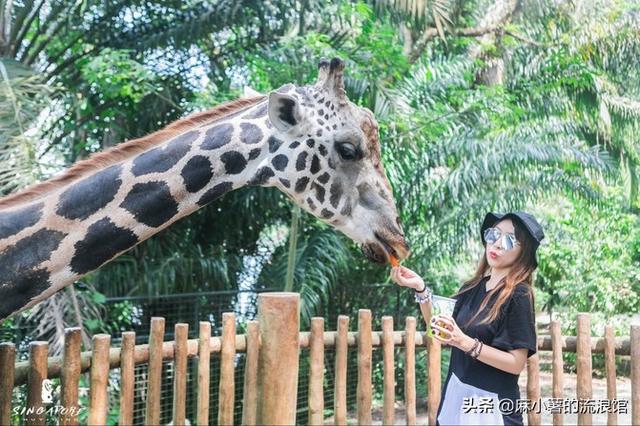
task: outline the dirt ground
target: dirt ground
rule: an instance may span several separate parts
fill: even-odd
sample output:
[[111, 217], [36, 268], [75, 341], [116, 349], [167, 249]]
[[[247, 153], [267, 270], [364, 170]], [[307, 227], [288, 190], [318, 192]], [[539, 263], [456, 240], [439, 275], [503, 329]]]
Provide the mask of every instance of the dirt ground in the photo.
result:
[[[631, 380], [626, 377], [617, 377], [617, 400], [627, 400], [627, 413], [619, 413], [617, 424], [622, 425], [631, 425]], [[540, 371], [541, 395], [543, 399], [552, 397], [552, 375], [550, 371]], [[576, 398], [576, 374], [564, 373], [564, 392], [565, 398]], [[593, 399], [606, 399], [606, 379], [592, 378]], [[422, 425], [427, 425], [426, 399], [418, 398], [417, 424]], [[406, 424], [406, 413], [404, 404], [396, 403], [395, 425], [401, 425]], [[382, 406], [376, 406], [373, 410], [373, 425], [382, 425]], [[592, 414], [593, 425], [607, 425], [607, 413], [602, 414]], [[541, 420], [541, 425], [551, 425], [553, 420], [553, 414], [542, 409]], [[526, 398], [526, 368], [520, 377], [519, 383], [522, 398]], [[577, 425], [577, 414], [564, 414], [564, 425]], [[348, 412], [348, 424], [357, 424], [356, 412]], [[550, 353], [541, 353], [541, 364], [550, 361], [545, 359]], [[333, 418], [329, 418], [324, 424], [333, 424]], [[524, 421], [527, 425], [527, 416], [524, 414]]]

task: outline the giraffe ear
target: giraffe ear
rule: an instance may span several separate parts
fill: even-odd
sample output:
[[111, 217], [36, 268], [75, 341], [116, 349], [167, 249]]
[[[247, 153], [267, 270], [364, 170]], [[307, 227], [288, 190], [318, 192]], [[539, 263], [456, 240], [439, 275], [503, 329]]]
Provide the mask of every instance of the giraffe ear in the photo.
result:
[[268, 112], [269, 118], [275, 128], [283, 132], [287, 132], [300, 123], [301, 117], [300, 107], [297, 99], [294, 97], [287, 94], [276, 92], [272, 92], [269, 94], [268, 107]]

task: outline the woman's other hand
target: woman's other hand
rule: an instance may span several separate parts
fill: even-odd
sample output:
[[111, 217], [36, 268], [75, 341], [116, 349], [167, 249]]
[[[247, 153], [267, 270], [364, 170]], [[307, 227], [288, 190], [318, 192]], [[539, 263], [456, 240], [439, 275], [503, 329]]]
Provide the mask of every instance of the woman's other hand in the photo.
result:
[[421, 290], [425, 287], [423, 279], [417, 274], [413, 271], [403, 266], [396, 267], [392, 267], [390, 275], [391, 279], [399, 285], [402, 286], [411, 288], [415, 290]]
[[[431, 319], [431, 326], [434, 331], [433, 336], [440, 342], [457, 348], [465, 352], [469, 351], [473, 346], [474, 340], [461, 331], [453, 317], [446, 315], [437, 315]], [[442, 333], [443, 337], [439, 334]]]

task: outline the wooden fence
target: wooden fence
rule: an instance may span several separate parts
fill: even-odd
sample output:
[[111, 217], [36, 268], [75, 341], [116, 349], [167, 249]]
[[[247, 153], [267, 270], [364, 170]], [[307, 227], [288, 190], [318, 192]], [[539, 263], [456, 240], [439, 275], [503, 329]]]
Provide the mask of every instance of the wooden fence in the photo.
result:
[[[407, 316], [403, 331], [394, 330], [393, 317], [382, 317], [382, 331], [372, 331], [372, 316], [369, 310], [359, 310], [358, 332], [349, 332], [349, 317], [339, 316], [336, 331], [324, 331], [324, 318], [313, 318], [310, 332], [299, 332], [299, 295], [291, 293], [267, 293], [259, 295], [258, 320], [248, 322], [246, 335], [236, 335], [234, 314], [223, 314], [222, 336], [212, 338], [210, 322], [200, 322], [199, 339], [188, 339], [188, 324], [175, 324], [175, 341], [164, 342], [165, 323], [163, 318], [152, 318], [148, 345], [135, 345], [135, 332], [123, 332], [121, 348], [110, 348], [110, 335], [94, 335], [92, 351], [81, 352], [80, 328], [67, 329], [62, 357], [48, 358], [47, 342], [31, 342], [29, 360], [16, 363], [14, 344], [0, 343], [0, 424], [10, 424], [13, 387], [27, 384], [27, 414], [24, 419], [26, 425], [43, 424], [45, 412], [42, 399], [42, 385], [45, 378], [61, 378], [60, 404], [66, 409], [59, 417], [61, 426], [78, 424], [78, 385], [81, 372], [90, 371], [89, 424], [106, 424], [108, 408], [107, 380], [110, 369], [120, 368], [120, 425], [132, 424], [133, 414], [134, 365], [148, 363], [145, 424], [160, 424], [160, 389], [163, 361], [172, 360], [174, 364], [173, 399], [173, 425], [185, 424], [187, 358], [197, 357], [198, 368], [196, 420], [199, 425], [208, 424], [209, 415], [210, 355], [215, 352], [220, 354], [220, 372], [218, 424], [232, 424], [234, 403], [234, 366], [236, 353], [246, 353], [245, 366], [242, 424], [295, 424], [300, 348], [308, 348], [311, 359], [308, 395], [309, 424], [323, 424], [324, 350], [335, 350], [334, 424], [347, 424], [347, 358], [350, 348], [355, 348], [358, 357], [357, 390], [357, 420], [359, 424], [372, 424], [372, 349], [381, 346], [384, 367], [383, 390], [383, 424], [393, 424], [395, 399], [394, 366], [394, 348], [404, 348], [404, 358], [406, 422], [411, 425], [416, 423], [416, 348], [426, 347], [428, 384], [427, 403], [429, 424], [434, 424], [441, 393], [440, 371], [441, 355], [440, 343], [416, 330], [416, 318]], [[553, 352], [553, 398], [564, 398], [562, 352], [575, 352], [577, 356], [577, 399], [592, 399], [592, 353], [605, 353], [607, 399], [616, 399], [615, 355], [631, 355], [632, 424], [640, 424], [640, 326], [631, 326], [629, 339], [614, 338], [612, 326], [606, 326], [604, 338], [591, 338], [588, 314], [577, 314], [577, 337], [562, 337], [558, 321], [551, 324], [551, 337], [538, 337], [538, 350]], [[527, 399], [540, 402], [539, 363], [537, 353], [527, 362]], [[591, 413], [578, 413], [578, 424], [591, 424]], [[528, 424], [540, 425], [540, 414], [530, 410]], [[607, 424], [617, 424], [616, 412], [609, 412]], [[553, 424], [563, 424], [562, 413], [553, 416]]]

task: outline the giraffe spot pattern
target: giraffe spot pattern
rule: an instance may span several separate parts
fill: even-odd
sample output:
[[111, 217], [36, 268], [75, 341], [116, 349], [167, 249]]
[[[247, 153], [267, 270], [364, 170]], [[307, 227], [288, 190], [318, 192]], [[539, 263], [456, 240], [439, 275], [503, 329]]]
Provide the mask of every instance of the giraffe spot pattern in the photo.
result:
[[242, 154], [236, 151], [229, 151], [224, 153], [220, 156], [220, 160], [224, 163], [226, 174], [239, 174], [245, 169], [247, 165], [247, 161]]
[[43, 203], [39, 203], [18, 210], [7, 212], [0, 212], [0, 240], [16, 234], [24, 229], [34, 225], [38, 222], [42, 215]]
[[251, 150], [248, 155], [248, 160], [250, 161], [255, 159], [259, 156], [261, 152], [261, 148], [256, 148], [252, 150]]
[[28, 270], [15, 277], [15, 280], [9, 284], [5, 285], [0, 284], [0, 299], [2, 302], [0, 305], [0, 322], [7, 318], [29, 303], [30, 300], [42, 293], [51, 286], [49, 280], [50, 274], [45, 268]]
[[240, 123], [241, 130], [240, 137], [241, 142], [248, 144], [255, 144], [260, 142], [263, 137], [262, 131], [260, 129], [257, 125], [249, 123]]
[[311, 210], [315, 210], [316, 208], [316, 206], [312, 199], [310, 197], [306, 200]]
[[121, 165], [114, 165], [82, 180], [74, 184], [62, 193], [58, 202], [56, 213], [61, 216], [70, 219], [85, 219], [107, 205], [115, 196], [122, 183], [120, 176], [122, 169]]
[[159, 227], [178, 213], [178, 205], [171, 194], [168, 185], [163, 182], [153, 181], [151, 182], [135, 184], [131, 190], [126, 196], [120, 206], [130, 212], [139, 222], [151, 227]]
[[299, 141], [295, 141], [293, 142], [289, 145], [290, 150], [291, 149], [294, 149], [298, 147], [300, 144], [300, 142]]
[[152, 149], [137, 156], [133, 162], [133, 166], [131, 170], [134, 176], [140, 176], [151, 173], [162, 173], [168, 171], [172, 167], [189, 152], [192, 143], [198, 136], [200, 132], [194, 131], [190, 131], [179, 136], [173, 139], [163, 147]]
[[308, 154], [305, 150], [298, 155], [296, 162], [296, 169], [297, 171], [301, 171], [305, 169], [306, 167], [306, 162]]
[[276, 175], [271, 168], [267, 167], [261, 167], [256, 173], [254, 177], [247, 183], [250, 185], [264, 185], [272, 177]]
[[342, 185], [340, 181], [335, 181], [330, 187], [330, 204], [335, 208], [337, 208], [341, 197], [343, 193], [343, 190]]
[[309, 148], [313, 148], [315, 144], [315, 140], [311, 138], [306, 140], [306, 143]]
[[325, 172], [316, 179], [320, 182], [320, 183], [325, 184], [329, 181], [330, 177], [330, 175], [329, 174]]
[[[33, 234], [20, 240], [15, 244], [5, 249], [0, 256], [0, 289], [13, 288], [16, 282], [25, 279], [22, 275], [37, 274], [37, 267], [46, 261], [50, 259], [51, 255], [58, 247], [60, 243], [68, 234], [62, 232], [44, 228], [39, 230]], [[15, 288], [12, 293], [24, 291], [27, 289], [19, 289]], [[2, 305], [7, 300], [2, 298]]]
[[211, 180], [213, 176], [212, 165], [209, 159], [201, 155], [197, 155], [190, 159], [186, 164], [182, 170], [181, 173], [185, 186], [188, 192], [193, 193], [197, 192], [206, 186]]
[[324, 144], [320, 144], [318, 148], [319, 151], [322, 156], [326, 156], [328, 153], [326, 146]]
[[313, 187], [315, 191], [316, 196], [317, 200], [321, 203], [323, 203], [325, 198], [325, 188], [317, 183], [314, 182]]
[[303, 192], [306, 188], [309, 181], [309, 177], [302, 177], [297, 180], [295, 186], [295, 191], [299, 193]]
[[314, 153], [312, 160], [310, 170], [312, 174], [315, 174], [319, 172], [320, 170], [320, 161], [318, 157]]
[[272, 159], [272, 163], [275, 169], [279, 171], [283, 171], [286, 167], [288, 164], [288, 158], [287, 156], [282, 154], [278, 154]]
[[286, 188], [290, 188], [290, 181], [287, 179], [283, 178], [279, 178], [279, 180], [284, 187]]
[[228, 144], [231, 140], [233, 132], [233, 126], [228, 123], [224, 123], [210, 128], [206, 131], [204, 140], [201, 145], [201, 148], [205, 150], [212, 150], [220, 148]]
[[75, 252], [70, 264], [72, 271], [78, 274], [84, 274], [93, 270], [115, 257], [118, 254], [134, 246], [138, 242], [138, 238], [131, 230], [117, 226], [107, 218], [103, 218], [90, 226], [84, 239], [74, 244]]
[[44, 262], [50, 259], [52, 254], [58, 247], [67, 234], [49, 229], [42, 229], [0, 252], [0, 302], [0, 321], [17, 311], [28, 303], [32, 299], [47, 289], [51, 285], [47, 269], [38, 267]]
[[271, 153], [275, 153], [283, 143], [283, 141], [274, 136], [270, 136], [268, 139], [269, 152]]
[[220, 197], [226, 193], [232, 190], [232, 186], [233, 186], [232, 182], [223, 182], [216, 185], [204, 193], [203, 195], [197, 203], [198, 205], [203, 206], [216, 199]]
[[321, 212], [321, 216], [323, 219], [327, 219], [331, 218], [334, 214], [334, 213], [325, 208]]
[[322, 129], [318, 129], [317, 133], [316, 131], [316, 136], [319, 137], [321, 137], [323, 133]]

